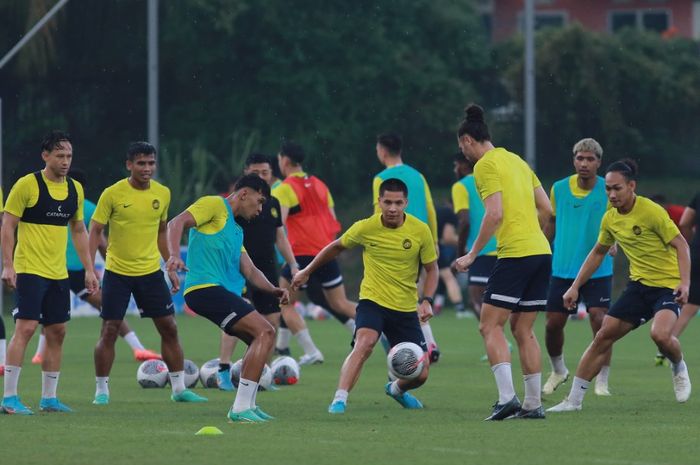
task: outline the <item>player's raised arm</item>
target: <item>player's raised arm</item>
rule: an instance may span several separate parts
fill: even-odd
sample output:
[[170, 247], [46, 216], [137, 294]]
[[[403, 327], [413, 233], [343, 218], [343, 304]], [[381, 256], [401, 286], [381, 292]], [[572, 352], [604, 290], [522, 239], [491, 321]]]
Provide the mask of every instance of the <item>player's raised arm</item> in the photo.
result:
[[589, 253], [572, 285], [563, 296], [564, 304], [566, 308], [572, 308], [577, 304], [578, 298], [578, 291], [583, 284], [585, 284], [599, 267], [608, 252], [610, 246], [597, 243]]
[[338, 239], [325, 246], [320, 252], [312, 261], [308, 266], [298, 272], [294, 277], [291, 284], [292, 289], [297, 290], [304, 284], [305, 284], [311, 274], [316, 270], [326, 263], [334, 259], [347, 248], [341, 244], [340, 239]]

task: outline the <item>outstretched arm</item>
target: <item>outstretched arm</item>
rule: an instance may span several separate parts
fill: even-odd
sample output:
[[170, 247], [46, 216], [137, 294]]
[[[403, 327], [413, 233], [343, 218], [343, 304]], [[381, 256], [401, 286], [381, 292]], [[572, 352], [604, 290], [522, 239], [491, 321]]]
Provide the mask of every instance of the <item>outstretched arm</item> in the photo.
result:
[[253, 286], [263, 291], [276, 295], [282, 304], [288, 303], [289, 297], [287, 290], [274, 286], [258, 268], [253, 263], [247, 253], [243, 252], [240, 257], [240, 271]]
[[167, 251], [169, 255], [166, 264], [166, 270], [173, 286], [170, 292], [177, 293], [180, 287], [180, 281], [176, 271], [185, 270], [186, 272], [186, 267], [180, 255], [180, 245], [183, 233], [187, 229], [196, 226], [196, 222], [193, 216], [189, 211], [185, 210], [167, 223], [166, 241], [167, 247]]
[[566, 292], [563, 297], [564, 304], [565, 308], [570, 309], [574, 307], [578, 301], [579, 288], [584, 285], [598, 268], [607, 254], [610, 247], [599, 243], [597, 243], [590, 252], [580, 269], [576, 278], [569, 289]]
[[312, 273], [326, 263], [335, 258], [346, 249], [340, 242], [340, 238], [332, 242], [322, 249], [316, 257], [303, 269], [298, 272], [294, 277], [292, 281], [291, 287], [296, 290], [306, 283]]
[[683, 235], [679, 234], [671, 240], [669, 244], [676, 249], [679, 269], [681, 280], [680, 284], [675, 288], [674, 292], [676, 296], [675, 300], [679, 305], [683, 305], [687, 302], [689, 290], [690, 278], [690, 256], [688, 244]]
[[503, 220], [503, 215], [502, 192], [496, 192], [484, 199], [485, 212], [479, 233], [472, 246], [472, 249], [465, 255], [456, 260], [455, 265], [457, 271], [464, 272], [468, 269], [495, 233]]

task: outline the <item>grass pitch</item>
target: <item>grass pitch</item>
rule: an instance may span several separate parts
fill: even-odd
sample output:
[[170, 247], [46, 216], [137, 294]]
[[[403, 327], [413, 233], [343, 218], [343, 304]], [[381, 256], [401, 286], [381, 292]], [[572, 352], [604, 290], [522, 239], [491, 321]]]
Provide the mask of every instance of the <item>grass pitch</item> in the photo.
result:
[[[630, 334], [616, 346], [610, 378], [611, 398], [600, 398], [589, 392], [580, 413], [550, 414], [545, 421], [483, 422], [497, 396], [489, 364], [478, 361], [483, 351], [475, 320], [456, 320], [450, 310], [433, 319], [433, 327], [443, 355], [439, 363], [432, 367], [429, 382], [415, 393], [427, 407], [421, 411], [406, 411], [383, 393], [386, 371], [384, 352], [379, 347], [365, 367], [362, 377], [350, 396], [346, 415], [331, 416], [325, 412], [334, 392], [340, 366], [349, 349], [349, 334], [333, 320], [309, 323], [313, 336], [327, 359], [323, 365], [302, 368], [300, 384], [258, 394], [258, 404], [278, 419], [266, 424], [227, 424], [226, 415], [234, 394], [198, 387], [197, 391], [210, 398], [207, 404], [178, 405], [169, 400], [169, 389], [142, 390], [135, 381], [136, 363], [123, 340], [118, 342], [118, 353], [111, 378], [111, 404], [105, 407], [93, 406], [94, 382], [92, 350], [97, 339], [99, 320], [91, 318], [74, 319], [69, 326], [59, 390], [60, 399], [76, 410], [75, 414], [37, 414], [32, 417], [0, 416], [0, 464], [179, 464], [183, 463], [298, 464], [542, 464], [663, 465], [699, 463], [700, 449], [697, 444], [700, 421], [695, 393], [686, 405], [675, 402], [668, 367], [653, 367], [654, 347], [648, 336], [649, 324]], [[200, 365], [218, 354], [217, 328], [200, 318], [181, 316], [178, 320], [185, 355]], [[588, 322], [571, 321], [567, 328], [566, 359], [571, 372], [591, 337]], [[20, 382], [20, 394], [27, 405], [37, 408], [40, 395], [40, 367], [25, 365]], [[692, 380], [699, 382], [698, 324], [689, 327], [682, 340]], [[157, 337], [150, 321], [130, 317], [129, 321], [149, 348], [157, 349]], [[568, 393], [569, 383], [544, 400], [546, 408], [561, 400]], [[216, 426], [225, 433], [220, 436], [194, 436], [202, 426]], [[522, 399], [523, 389], [518, 362], [514, 360], [516, 389]], [[537, 324], [539, 340], [543, 341], [543, 314]], [[544, 379], [550, 369], [544, 357]], [[293, 345], [294, 354], [299, 356], [299, 348]], [[13, 325], [6, 316], [10, 334]]]

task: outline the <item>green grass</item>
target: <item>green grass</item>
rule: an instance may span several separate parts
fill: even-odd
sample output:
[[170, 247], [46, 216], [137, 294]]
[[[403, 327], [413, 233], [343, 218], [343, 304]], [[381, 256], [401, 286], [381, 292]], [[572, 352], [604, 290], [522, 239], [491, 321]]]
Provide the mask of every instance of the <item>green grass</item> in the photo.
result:
[[[649, 325], [632, 333], [616, 346], [610, 378], [611, 398], [598, 398], [591, 392], [586, 398], [583, 412], [549, 415], [545, 421], [482, 422], [497, 395], [489, 365], [478, 361], [483, 351], [475, 320], [456, 320], [450, 310], [432, 321], [444, 357], [432, 368], [429, 382], [415, 393], [427, 407], [421, 411], [406, 411], [383, 393], [386, 371], [384, 352], [379, 348], [368, 362], [349, 402], [345, 416], [331, 416], [325, 412], [335, 390], [339, 367], [348, 351], [348, 333], [334, 321], [310, 322], [311, 333], [327, 358], [323, 365], [303, 368], [300, 384], [258, 394], [258, 403], [278, 419], [266, 424], [253, 425], [227, 424], [225, 415], [233, 399], [233, 394], [196, 388], [211, 400], [206, 404], [178, 405], [169, 401], [169, 390], [144, 390], [134, 381], [137, 365], [123, 341], [118, 342], [118, 353], [111, 380], [112, 403], [104, 408], [91, 405], [94, 390], [92, 352], [97, 335], [98, 319], [84, 317], [70, 322], [59, 389], [60, 398], [77, 411], [73, 415], [39, 414], [32, 417], [0, 416], [1, 464], [165, 464], [196, 463], [281, 464], [466, 464], [558, 464], [663, 465], [697, 463], [697, 433], [700, 427], [695, 398], [683, 406], [675, 402], [668, 368], [653, 367], [655, 348], [648, 337]], [[201, 318], [179, 317], [179, 328], [186, 356], [200, 364], [217, 356], [218, 338], [217, 329]], [[567, 328], [567, 363], [572, 372], [591, 335], [587, 322], [570, 322]], [[26, 364], [20, 383], [20, 393], [27, 404], [36, 407], [40, 396], [40, 368]], [[690, 326], [683, 340], [691, 377], [700, 365], [698, 327]], [[157, 339], [151, 323], [130, 317], [130, 322], [150, 348], [156, 348]], [[193, 434], [206, 424], [220, 428], [225, 435], [204, 437]], [[550, 407], [568, 392], [568, 384], [544, 402]], [[513, 364], [517, 390], [522, 398], [522, 383], [517, 363]], [[537, 332], [542, 342], [543, 319], [540, 315]]]

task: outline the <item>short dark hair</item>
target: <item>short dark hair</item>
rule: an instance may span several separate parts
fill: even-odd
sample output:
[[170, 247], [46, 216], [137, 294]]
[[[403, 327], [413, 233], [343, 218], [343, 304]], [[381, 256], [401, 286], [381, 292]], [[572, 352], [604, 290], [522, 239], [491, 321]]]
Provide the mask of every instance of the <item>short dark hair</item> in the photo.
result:
[[491, 137], [487, 126], [484, 120], [484, 112], [483, 108], [475, 104], [469, 104], [465, 110], [465, 118], [460, 125], [458, 129], [458, 136], [461, 137], [466, 134], [473, 138], [478, 142], [490, 141]]
[[380, 184], [379, 191], [379, 197], [383, 196], [386, 191], [395, 192], [403, 192], [404, 196], [408, 198], [408, 189], [405, 183], [399, 179], [395, 178], [390, 178], [385, 180]]
[[66, 142], [71, 143], [70, 135], [64, 131], [56, 130], [52, 130], [43, 138], [41, 146], [42, 151], [50, 152], [55, 149], [60, 147], [62, 142]]
[[299, 144], [295, 142], [291, 141], [286, 141], [281, 144], [279, 152], [282, 156], [288, 157], [293, 163], [297, 165], [303, 163], [305, 157], [305, 153], [303, 147]]
[[272, 166], [271, 158], [262, 153], [258, 152], [251, 152], [247, 157], [245, 161], [245, 168], [249, 167], [251, 164], [255, 164], [266, 163]]
[[399, 155], [402, 150], [402, 138], [396, 133], [390, 132], [388, 133], [384, 133], [377, 136], [377, 143], [384, 147], [387, 151], [393, 155]]
[[266, 181], [265, 181], [256, 174], [249, 174], [241, 177], [237, 180], [234, 186], [234, 191], [237, 191], [243, 188], [249, 188], [261, 194], [267, 198], [271, 197], [270, 196], [270, 190], [269, 186]]
[[139, 155], [151, 155], [156, 156], [157, 152], [154, 146], [148, 142], [142, 141], [138, 141], [130, 143], [127, 149], [127, 160], [132, 161]]
[[68, 176], [78, 182], [84, 187], [86, 186], [87, 176], [86, 172], [83, 170], [79, 168], [71, 168], [68, 173]]
[[624, 176], [627, 181], [635, 180], [636, 181], [638, 177], [639, 169], [636, 161], [630, 158], [626, 158], [614, 162], [607, 167], [606, 174], [612, 172], [617, 172]]

